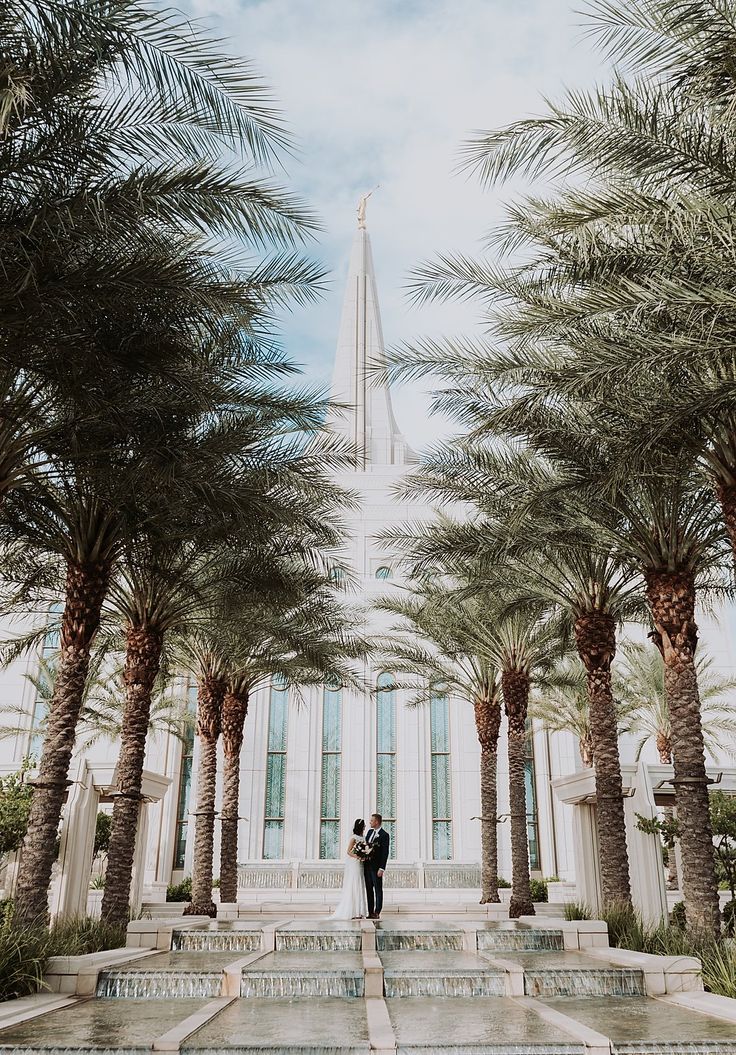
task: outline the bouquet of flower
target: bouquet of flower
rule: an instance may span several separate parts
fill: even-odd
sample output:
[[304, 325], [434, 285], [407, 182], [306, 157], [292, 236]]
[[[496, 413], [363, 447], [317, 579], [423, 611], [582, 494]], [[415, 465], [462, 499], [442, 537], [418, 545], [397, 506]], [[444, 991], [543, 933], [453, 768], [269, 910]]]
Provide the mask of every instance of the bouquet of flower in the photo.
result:
[[373, 851], [373, 847], [368, 844], [364, 839], [357, 839], [352, 851], [358, 859], [364, 861], [368, 860]]

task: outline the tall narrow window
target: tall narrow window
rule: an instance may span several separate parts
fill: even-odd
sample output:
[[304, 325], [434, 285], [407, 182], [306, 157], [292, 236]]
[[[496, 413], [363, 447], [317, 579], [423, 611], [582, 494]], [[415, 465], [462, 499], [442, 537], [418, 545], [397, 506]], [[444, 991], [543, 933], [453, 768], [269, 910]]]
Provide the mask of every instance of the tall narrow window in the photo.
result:
[[336, 859], [341, 856], [339, 843], [340, 827], [341, 755], [341, 717], [342, 695], [341, 686], [337, 685], [325, 685], [323, 692], [322, 733], [321, 799], [320, 844], [319, 855], [321, 859]]
[[[42, 727], [48, 713], [48, 707], [53, 691], [60, 641], [60, 629], [56, 627], [48, 630], [43, 639], [39, 657], [39, 664], [34, 678], [35, 686], [35, 694], [31, 716], [31, 722], [28, 755], [37, 761], [40, 759], [44, 736]], [[63, 604], [56, 603], [49, 607], [49, 621], [55, 621], [63, 612]]]
[[392, 674], [383, 672], [377, 680], [377, 810], [383, 816], [383, 826], [391, 838], [391, 848], [395, 853], [396, 787], [396, 683]]
[[191, 681], [187, 689], [186, 708], [188, 721], [185, 727], [179, 776], [174, 857], [173, 869], [184, 869], [185, 860], [188, 831], [188, 819], [192, 780], [193, 761], [195, 738], [195, 722], [198, 687], [196, 681]]
[[431, 778], [432, 788], [432, 851], [434, 860], [448, 860], [452, 858], [452, 805], [449, 718], [449, 702], [447, 696], [438, 691], [431, 696], [430, 703]]
[[273, 679], [270, 691], [264, 822], [263, 855], [264, 859], [281, 859], [283, 855], [283, 833], [285, 812], [286, 760], [289, 694], [287, 685], [281, 679]]
[[525, 762], [525, 775], [527, 824], [529, 848], [530, 868], [535, 871], [541, 869], [540, 856], [538, 815], [535, 774], [534, 745], [533, 740], [532, 724], [530, 720], [527, 724], [527, 732]]

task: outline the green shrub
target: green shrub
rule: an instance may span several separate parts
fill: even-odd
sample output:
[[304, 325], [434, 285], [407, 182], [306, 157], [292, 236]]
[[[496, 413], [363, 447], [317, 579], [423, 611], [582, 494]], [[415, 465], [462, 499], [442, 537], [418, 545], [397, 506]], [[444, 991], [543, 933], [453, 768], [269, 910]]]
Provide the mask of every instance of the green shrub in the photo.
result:
[[580, 920], [588, 920], [592, 918], [590, 910], [588, 907], [580, 903], [573, 902], [564, 904], [564, 918], [569, 921]]
[[48, 931], [51, 951], [49, 955], [60, 956], [70, 956], [79, 955], [126, 947], [126, 927], [122, 925], [114, 925], [89, 917], [69, 917], [54, 924]]
[[511, 889], [511, 882], [510, 882], [504, 878], [499, 876], [497, 879], [497, 884], [499, 889]]
[[548, 903], [548, 893], [547, 880], [532, 878], [530, 881], [530, 885], [532, 900], [535, 903]]
[[683, 900], [673, 905], [673, 907], [670, 913], [670, 922], [672, 927], [678, 928], [684, 931], [686, 928], [686, 921], [685, 906]]
[[105, 888], [105, 875], [99, 874], [92, 878], [90, 884], [90, 888], [94, 890], [100, 890]]
[[167, 902], [187, 902], [191, 901], [192, 895], [192, 882], [191, 877], [185, 877], [180, 884], [170, 884], [167, 889]]
[[48, 931], [43, 927], [21, 926], [14, 921], [12, 907], [8, 907], [0, 924], [0, 1002], [33, 994], [41, 988], [43, 975], [46, 969], [51, 952]]
[[101, 811], [97, 813], [96, 821], [94, 847], [94, 856], [107, 853], [109, 849], [112, 824], [112, 815]]
[[722, 912], [723, 927], [726, 935], [733, 937], [736, 933], [736, 901], [732, 900], [724, 905]]

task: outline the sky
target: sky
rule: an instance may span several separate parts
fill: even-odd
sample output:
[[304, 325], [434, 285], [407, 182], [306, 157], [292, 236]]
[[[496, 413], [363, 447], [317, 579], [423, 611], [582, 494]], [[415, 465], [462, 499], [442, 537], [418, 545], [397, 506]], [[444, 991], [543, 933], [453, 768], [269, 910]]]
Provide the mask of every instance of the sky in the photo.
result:
[[[480, 253], [482, 239], [502, 215], [503, 202], [522, 192], [521, 185], [483, 191], [473, 179], [457, 171], [460, 147], [472, 133], [544, 111], [543, 97], [558, 98], [565, 87], [587, 87], [602, 78], [601, 60], [585, 36], [579, 11], [584, 0], [179, 0], [183, 8], [216, 32], [230, 52], [250, 58], [273, 89], [295, 138], [298, 152], [281, 178], [316, 210], [324, 228], [311, 252], [330, 273], [329, 289], [318, 304], [292, 312], [283, 322], [283, 344], [311, 381], [330, 383], [347, 259], [356, 224], [356, 204], [361, 194], [380, 184], [369, 203], [368, 215], [387, 346], [423, 335], [470, 333], [478, 322], [471, 304], [412, 306], [405, 289], [410, 269], [440, 252]], [[397, 421], [414, 449], [421, 449], [452, 431], [448, 422], [429, 416], [427, 394], [414, 386], [393, 391]]]

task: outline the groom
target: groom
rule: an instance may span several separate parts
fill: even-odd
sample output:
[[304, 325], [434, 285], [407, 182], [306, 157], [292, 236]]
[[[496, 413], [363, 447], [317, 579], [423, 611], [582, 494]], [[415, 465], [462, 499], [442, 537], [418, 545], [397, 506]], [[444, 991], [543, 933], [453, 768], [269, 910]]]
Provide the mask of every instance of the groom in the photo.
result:
[[364, 870], [369, 914], [368, 918], [376, 920], [380, 919], [383, 902], [383, 877], [389, 855], [390, 843], [390, 838], [388, 833], [382, 829], [382, 816], [375, 812], [370, 819], [370, 826], [366, 838], [367, 845], [372, 848], [372, 852], [364, 864]]

